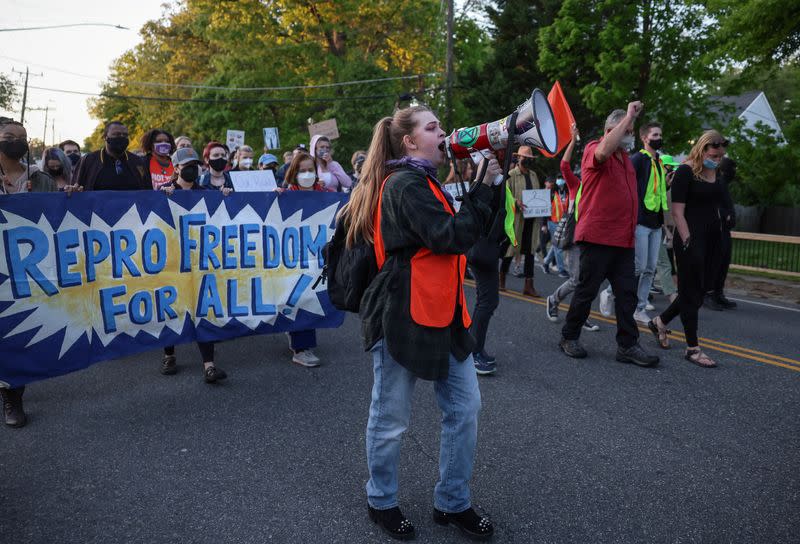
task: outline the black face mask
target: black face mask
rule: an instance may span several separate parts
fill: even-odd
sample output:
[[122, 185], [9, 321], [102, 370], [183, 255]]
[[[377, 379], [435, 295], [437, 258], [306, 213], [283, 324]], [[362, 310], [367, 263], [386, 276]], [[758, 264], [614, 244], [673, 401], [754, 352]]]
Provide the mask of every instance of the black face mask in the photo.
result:
[[75, 153], [77, 154], [71, 154], [67, 155], [72, 164], [72, 166], [76, 166], [80, 160], [81, 157], [79, 153]]
[[654, 139], [649, 141], [649, 145], [655, 150], [660, 150], [663, 144], [663, 140], [661, 139]]
[[29, 150], [27, 141], [20, 139], [15, 139], [13, 140], [6, 140], [0, 141], [0, 151], [10, 159], [15, 160], [20, 160]]
[[223, 158], [213, 159], [208, 161], [209, 166], [217, 172], [222, 172], [227, 164], [227, 159]]
[[59, 177], [63, 174], [63, 170], [62, 166], [54, 169], [48, 169], [48, 173], [53, 177]]
[[180, 177], [187, 182], [193, 183], [198, 179], [199, 175], [199, 165], [195, 164], [190, 164], [192, 165], [183, 166], [180, 173]]
[[106, 137], [106, 144], [110, 152], [115, 155], [120, 155], [125, 152], [129, 144], [129, 140], [127, 136], [123, 136], [119, 137]]

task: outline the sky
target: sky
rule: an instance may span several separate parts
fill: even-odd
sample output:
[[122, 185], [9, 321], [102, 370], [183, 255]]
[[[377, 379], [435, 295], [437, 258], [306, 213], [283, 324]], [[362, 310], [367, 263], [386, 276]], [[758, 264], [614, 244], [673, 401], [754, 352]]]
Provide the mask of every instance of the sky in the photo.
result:
[[[29, 138], [43, 138], [45, 111], [31, 111], [27, 108], [50, 108], [46, 130], [46, 144], [71, 139], [80, 143], [92, 133], [98, 121], [89, 116], [86, 96], [39, 90], [30, 87], [38, 87], [98, 93], [102, 82], [107, 79], [112, 62], [124, 52], [134, 47], [140, 41], [139, 30], [144, 22], [161, 17], [163, 0], [77, 0], [70, 2], [59, 0], [0, 0], [0, 29], [80, 23], [101, 23], [128, 27], [129, 31], [100, 26], [6, 32], [0, 32], [0, 72], [22, 83], [24, 76], [11, 71], [15, 70], [24, 72], [27, 66], [30, 71], [25, 123]], [[13, 111], [0, 110], [0, 114], [19, 119], [22, 91], [20, 86], [19, 98]], [[55, 120], [55, 135], [51, 131]]]

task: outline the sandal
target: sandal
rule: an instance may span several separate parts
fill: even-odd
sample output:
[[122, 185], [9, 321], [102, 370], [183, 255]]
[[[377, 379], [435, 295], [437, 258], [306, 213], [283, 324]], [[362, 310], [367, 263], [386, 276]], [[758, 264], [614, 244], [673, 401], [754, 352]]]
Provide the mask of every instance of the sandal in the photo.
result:
[[[657, 317], [647, 322], [647, 326], [653, 334], [660, 348], [665, 349], [670, 349], [668, 335], [672, 332], [664, 326], [659, 317]], [[655, 323], [655, 319], [659, 319], [661, 326], [660, 326]]]
[[703, 352], [699, 348], [692, 348], [688, 349], [685, 355], [685, 359], [701, 367], [706, 368], [712, 368], [717, 366], [715, 362]]

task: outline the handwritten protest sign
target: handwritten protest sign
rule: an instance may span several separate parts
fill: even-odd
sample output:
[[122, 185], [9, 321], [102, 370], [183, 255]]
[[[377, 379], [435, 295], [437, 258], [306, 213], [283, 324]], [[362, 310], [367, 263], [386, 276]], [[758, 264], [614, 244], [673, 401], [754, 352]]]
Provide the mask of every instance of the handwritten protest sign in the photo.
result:
[[277, 186], [274, 174], [271, 170], [255, 170], [251, 171], [233, 171], [229, 172], [235, 192], [254, 192], [275, 191]]
[[523, 213], [523, 218], [548, 217], [551, 215], [550, 189], [534, 189], [532, 190], [522, 190], [522, 202], [525, 207]]

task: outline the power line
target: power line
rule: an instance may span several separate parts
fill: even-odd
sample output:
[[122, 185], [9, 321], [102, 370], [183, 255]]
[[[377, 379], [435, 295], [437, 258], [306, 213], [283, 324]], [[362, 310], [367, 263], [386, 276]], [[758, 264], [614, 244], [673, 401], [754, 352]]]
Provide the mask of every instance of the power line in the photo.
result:
[[54, 25], [30, 27], [10, 28], [0, 28], [0, 32], [22, 31], [46, 29], [67, 28], [72, 27], [95, 26], [111, 27], [113, 28], [125, 30], [130, 30], [130, 28], [119, 25], [116, 25], [104, 23], [77, 23], [73, 24], [68, 24]]
[[[30, 89], [61, 93], [105, 98], [139, 100], [163, 102], [230, 103], [289, 103], [324, 102], [363, 100], [374, 100], [388, 98], [397, 98], [399, 94], [391, 94], [355, 96], [321, 97], [293, 98], [256, 98], [252, 99], [240, 98], [186, 98], [126, 95], [111, 93], [95, 93], [33, 86], [29, 86]], [[415, 94], [440, 90], [437, 88], [423, 89]]]
[[[301, 90], [308, 89], [331, 88], [345, 86], [393, 81], [416, 79], [423, 77], [434, 77], [439, 76], [441, 72], [431, 72], [429, 73], [362, 80], [354, 80], [313, 85], [278, 86], [268, 87], [238, 87], [216, 86], [197, 84], [176, 84], [159, 82], [139, 81], [126, 81], [126, 85], [137, 85], [151, 87], [178, 88], [185, 88], [199, 90], [210, 90], [243, 91], [248, 92], [261, 91]], [[103, 82], [104, 78], [70, 71], [59, 68], [31, 62], [16, 58], [0, 55], [0, 58], [32, 65], [70, 75], [99, 81]]]

